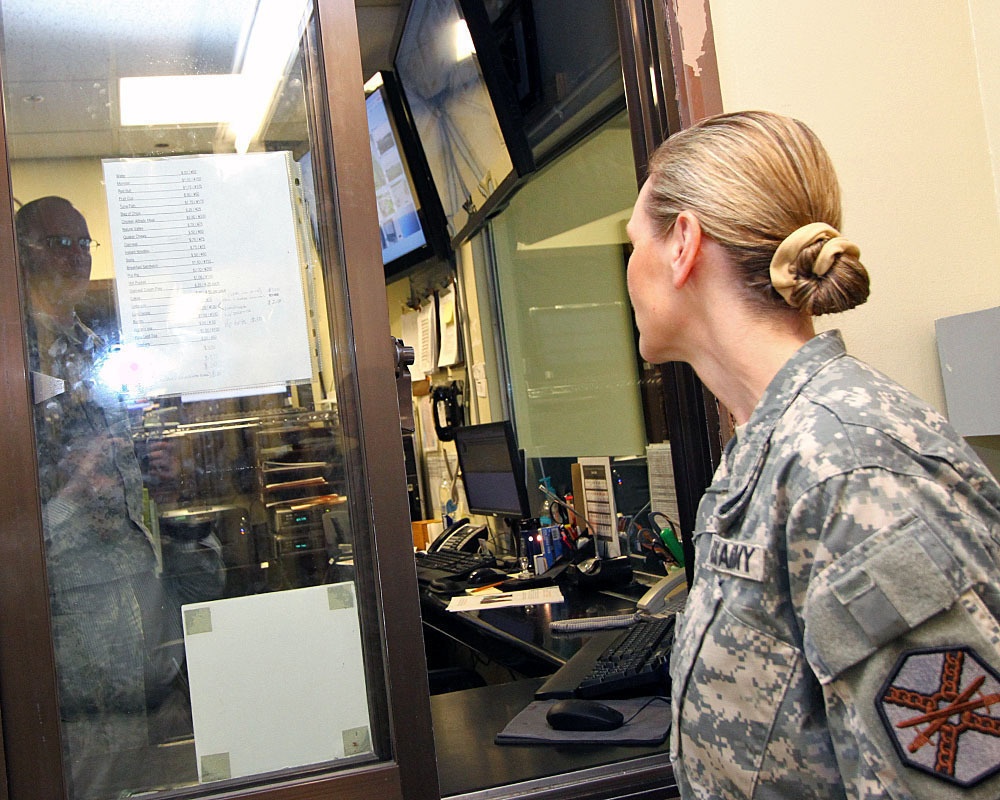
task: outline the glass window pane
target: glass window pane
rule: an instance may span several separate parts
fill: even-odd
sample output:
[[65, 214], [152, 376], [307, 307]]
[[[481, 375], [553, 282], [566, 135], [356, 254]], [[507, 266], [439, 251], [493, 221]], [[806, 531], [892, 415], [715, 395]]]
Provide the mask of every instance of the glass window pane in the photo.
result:
[[378, 760], [386, 737], [378, 633], [362, 630], [362, 620], [376, 613], [354, 585], [353, 552], [371, 538], [358, 487], [364, 485], [356, 415], [344, 383], [355, 374], [350, 343], [335, 341], [347, 331], [342, 264], [323, 262], [320, 234], [337, 236], [315, 213], [330, 185], [313, 160], [318, 138], [307, 111], [314, 79], [305, 42], [313, 24], [309, 0], [184, 0], [117, 3], [106, 0], [2, 0], [4, 96], [35, 413], [35, 428], [65, 766], [72, 798], [119, 796], [221, 781], [252, 781], [267, 773], [345, 767]]
[[514, 196], [506, 210], [491, 222], [497, 265], [499, 295], [508, 362], [524, 366], [511, 372], [510, 381], [519, 442], [528, 458], [546, 458], [643, 454], [646, 443], [632, 315], [626, 288], [627, 238], [624, 230], [637, 194], [627, 118], [622, 114], [546, 169]]

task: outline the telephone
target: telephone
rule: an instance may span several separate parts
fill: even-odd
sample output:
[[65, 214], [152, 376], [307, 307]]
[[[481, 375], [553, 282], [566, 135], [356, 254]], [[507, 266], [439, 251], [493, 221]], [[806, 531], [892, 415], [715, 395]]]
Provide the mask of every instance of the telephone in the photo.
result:
[[681, 610], [687, 594], [686, 572], [682, 569], [674, 571], [663, 578], [647, 591], [637, 603], [635, 612], [604, 616], [554, 620], [550, 624], [550, 628], [553, 632], [564, 633], [575, 633], [592, 630], [611, 629], [630, 627], [642, 619], [652, 617], [668, 617]]
[[[464, 414], [462, 404], [463, 387], [461, 382], [454, 381], [447, 385], [436, 386], [432, 390], [432, 412], [436, 436], [442, 441], [453, 441], [455, 437], [455, 430], [464, 424]], [[444, 420], [442, 423], [440, 413], [443, 409], [444, 415]]]
[[587, 558], [576, 564], [571, 576], [575, 583], [582, 587], [596, 589], [627, 585], [632, 583], [633, 573], [631, 562], [628, 556], [621, 556], [613, 558]]
[[679, 610], [687, 593], [687, 585], [686, 574], [683, 569], [678, 569], [667, 575], [650, 588], [637, 603], [637, 611], [643, 614], [652, 616], [669, 614]]
[[428, 548], [428, 553], [441, 550], [447, 551], [478, 552], [480, 540], [487, 538], [488, 532], [487, 526], [471, 524], [467, 518], [457, 521], [433, 541]]

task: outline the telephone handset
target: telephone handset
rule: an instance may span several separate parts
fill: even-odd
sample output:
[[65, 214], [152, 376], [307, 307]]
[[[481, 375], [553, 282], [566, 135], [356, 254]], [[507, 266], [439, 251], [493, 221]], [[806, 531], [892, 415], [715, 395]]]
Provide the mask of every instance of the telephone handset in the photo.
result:
[[686, 574], [682, 568], [664, 577], [645, 593], [637, 603], [635, 612], [631, 613], [597, 617], [578, 618], [552, 621], [549, 626], [553, 632], [566, 633], [603, 629], [630, 627], [640, 620], [651, 617], [668, 617], [681, 609], [687, 594]]
[[[462, 404], [462, 396], [463, 392], [461, 382], [454, 381], [447, 385], [437, 386], [432, 389], [432, 413], [436, 436], [442, 441], [453, 441], [455, 437], [455, 430], [464, 424], [464, 414]], [[439, 414], [442, 409], [445, 415], [443, 423]]]
[[665, 612], [672, 613], [677, 610], [687, 593], [687, 585], [686, 574], [683, 569], [679, 569], [664, 577], [648, 590], [637, 603], [637, 611], [645, 615], [654, 616]]
[[480, 541], [488, 536], [488, 529], [482, 525], [472, 525], [467, 518], [457, 521], [435, 539], [428, 548], [428, 552], [443, 550], [448, 551], [474, 552], [478, 551]]

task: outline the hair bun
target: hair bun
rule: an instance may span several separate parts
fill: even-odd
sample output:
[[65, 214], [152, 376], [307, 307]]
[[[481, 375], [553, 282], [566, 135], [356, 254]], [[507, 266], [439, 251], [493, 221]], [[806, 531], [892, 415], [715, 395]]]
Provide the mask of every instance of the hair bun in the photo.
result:
[[836, 236], [824, 242], [816, 257], [812, 271], [814, 275], [821, 276], [825, 275], [838, 257], [844, 254], [859, 258], [861, 253], [859, 247], [845, 237]]
[[[859, 247], [826, 223], [810, 223], [795, 230], [782, 241], [772, 257], [770, 268], [771, 283], [788, 305], [802, 310], [814, 316], [846, 310], [862, 303], [867, 299], [869, 288], [867, 272], [861, 263]], [[812, 269], [808, 271], [802, 270], [810, 261]]]
[[[842, 238], [837, 230], [826, 223], [814, 222], [800, 227], [787, 236], [776, 248], [770, 264], [770, 277], [772, 285], [789, 305], [799, 307], [793, 300], [794, 289], [800, 277], [796, 265], [805, 249], [822, 240], [835, 241]], [[832, 252], [822, 271], [818, 273], [814, 265], [813, 273], [821, 275], [828, 269], [834, 257]]]

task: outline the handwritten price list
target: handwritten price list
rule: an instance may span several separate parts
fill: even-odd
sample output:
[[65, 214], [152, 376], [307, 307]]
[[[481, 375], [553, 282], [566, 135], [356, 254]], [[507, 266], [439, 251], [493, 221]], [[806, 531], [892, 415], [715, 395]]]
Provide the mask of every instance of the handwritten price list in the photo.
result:
[[[144, 383], [160, 391], [203, 392], [242, 386], [302, 380], [310, 375], [306, 318], [288, 181], [288, 163], [284, 153], [111, 160], [104, 163], [113, 239], [117, 289], [125, 341], [151, 356], [145, 363]], [[149, 365], [155, 365], [159, 374], [149, 376]]]
[[218, 374], [218, 341], [220, 330], [220, 305], [211, 301], [200, 303], [195, 317], [181, 322], [173, 321], [170, 314], [172, 302], [179, 292], [198, 292], [211, 297], [226, 294], [220, 280], [213, 277], [213, 261], [208, 255], [203, 177], [194, 168], [148, 176], [130, 176], [120, 173], [115, 176], [114, 185], [121, 220], [125, 276], [133, 308], [133, 342], [140, 346], [172, 346], [180, 341], [201, 343], [204, 347], [203, 376], [212, 377]]

